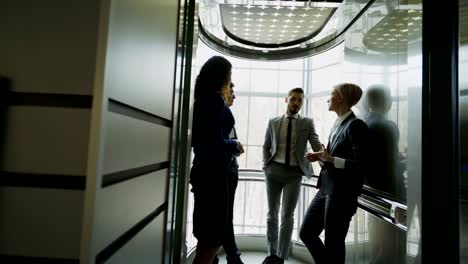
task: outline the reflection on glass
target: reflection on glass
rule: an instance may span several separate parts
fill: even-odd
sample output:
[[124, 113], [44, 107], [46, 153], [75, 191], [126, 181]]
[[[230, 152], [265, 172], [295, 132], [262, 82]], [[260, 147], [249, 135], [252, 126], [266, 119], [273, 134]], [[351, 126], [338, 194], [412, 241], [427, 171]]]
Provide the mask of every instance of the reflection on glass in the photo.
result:
[[[420, 69], [415, 66], [409, 74], [408, 65], [412, 58], [408, 54], [408, 44], [421, 39], [421, 11], [410, 9], [394, 0], [389, 0], [382, 4], [373, 4], [362, 18], [365, 23], [356, 23], [346, 37], [345, 49], [344, 78], [346, 82], [359, 83], [366, 93], [353, 111], [369, 125], [371, 134], [371, 159], [369, 168], [370, 174], [366, 180], [366, 186], [380, 194], [406, 204], [406, 195], [408, 174], [407, 169], [409, 129], [409, 118], [415, 119], [413, 124], [418, 124], [420, 117], [417, 111], [409, 112], [408, 107], [408, 94], [411, 86], [418, 87], [417, 77]], [[413, 129], [414, 136], [420, 135], [419, 129]], [[418, 107], [414, 103], [412, 107]]]
[[368, 260], [361, 263], [384, 264], [406, 263], [406, 249], [405, 245], [406, 239], [406, 232], [400, 230], [394, 226], [376, 217], [370, 216], [367, 220], [368, 233], [369, 244], [367, 256], [369, 256]]
[[405, 157], [399, 152], [399, 130], [396, 123], [388, 119], [387, 115], [392, 106], [392, 98], [390, 93], [390, 89], [382, 85], [373, 85], [368, 88], [364, 97], [364, 105], [367, 112], [363, 118], [369, 129], [369, 153], [370, 151], [368, 166], [369, 172], [365, 181], [368, 186], [384, 192], [400, 200], [404, 200], [405, 192], [405, 186], [404, 173], [406, 169]]

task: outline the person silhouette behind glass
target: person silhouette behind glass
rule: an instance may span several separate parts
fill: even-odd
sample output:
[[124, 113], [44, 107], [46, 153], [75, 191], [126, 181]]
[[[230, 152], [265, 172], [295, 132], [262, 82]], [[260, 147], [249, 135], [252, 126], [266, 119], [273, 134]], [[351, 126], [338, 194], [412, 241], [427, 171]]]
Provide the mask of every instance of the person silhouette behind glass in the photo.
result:
[[214, 55], [201, 68], [195, 83], [195, 98], [193, 110], [192, 137], [192, 145], [194, 154], [193, 163], [190, 173], [190, 182], [194, 198], [193, 223], [193, 234], [198, 240], [193, 264], [212, 264], [218, 250], [224, 241], [228, 219], [228, 173], [233, 156], [244, 151], [241, 143], [229, 137], [235, 123], [234, 118], [222, 95], [228, 89], [231, 82], [231, 63], [223, 57]]
[[[239, 172], [238, 171], [239, 166], [237, 161], [237, 157], [242, 153], [238, 153], [232, 157], [232, 161], [229, 168], [228, 185], [229, 200], [228, 205], [228, 219], [225, 238], [223, 244], [224, 251], [226, 256], [227, 263], [230, 264], [243, 264], [243, 263], [240, 257], [241, 254], [239, 249], [237, 246], [235, 239], [233, 221], [233, 215], [235, 195], [236, 190], [238, 183]], [[225, 101], [227, 106], [232, 107], [233, 104], [236, 97], [234, 91], [234, 85], [231, 81], [230, 88], [222, 95]], [[234, 126], [230, 134], [230, 138], [236, 140], [238, 139], [235, 128]], [[213, 264], [219, 263], [219, 258], [216, 256], [213, 262]]]
[[[400, 194], [406, 191], [403, 185], [398, 184], [404, 184], [403, 173], [405, 169], [402, 155], [398, 152], [399, 131], [397, 125], [392, 121], [387, 119], [387, 114], [392, 105], [392, 101], [390, 90], [386, 87], [382, 85], [372, 85], [367, 89], [364, 102], [368, 112], [364, 119], [369, 129], [369, 153], [373, 154], [369, 156], [369, 172], [365, 181], [366, 185], [384, 192], [393, 197], [400, 199], [405, 199]], [[369, 263], [374, 264], [400, 263], [404, 261], [404, 248], [398, 247], [400, 240], [399, 232], [395, 232], [394, 226], [388, 225], [382, 225], [380, 219], [369, 218], [369, 240], [371, 247], [371, 259]], [[403, 259], [394, 259], [401, 255]]]
[[[366, 124], [355, 116], [351, 109], [361, 98], [362, 91], [359, 86], [349, 83], [343, 83], [334, 87], [328, 100], [328, 109], [337, 113], [338, 117], [331, 131], [327, 147], [320, 152], [307, 153], [306, 157], [310, 162], [320, 161], [322, 166], [317, 185], [318, 191], [309, 206], [303, 220], [299, 235], [314, 259], [316, 264], [345, 264], [345, 240], [351, 220], [357, 209], [357, 199], [362, 190], [366, 164], [368, 128]], [[325, 241], [320, 240], [319, 234], [325, 229]]]
[[400, 199], [404, 199], [404, 197], [399, 197], [404, 191], [404, 184], [403, 173], [405, 169], [405, 165], [403, 161], [403, 157], [398, 150], [399, 136], [399, 132], [398, 127], [395, 122], [387, 119], [387, 114], [392, 105], [391, 97], [389, 89], [381, 85], [374, 85], [369, 87], [366, 92], [364, 104], [367, 106], [368, 114], [363, 118], [369, 129], [369, 152], [373, 154], [369, 156], [369, 173], [365, 181], [366, 185], [386, 193], [393, 197]]

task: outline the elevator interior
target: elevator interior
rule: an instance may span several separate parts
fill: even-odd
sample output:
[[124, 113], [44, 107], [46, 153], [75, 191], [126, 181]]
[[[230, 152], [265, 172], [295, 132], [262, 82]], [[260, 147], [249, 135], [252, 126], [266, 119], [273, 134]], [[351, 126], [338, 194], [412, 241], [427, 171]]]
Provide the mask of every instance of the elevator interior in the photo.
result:
[[[347, 238], [347, 263], [419, 263], [421, 228], [420, 202], [422, 112], [422, 23], [423, 1], [382, 0], [302, 1], [202, 1], [195, 7], [192, 76], [196, 76], [198, 70], [209, 57], [215, 55], [226, 56], [233, 64], [233, 76], [237, 98], [232, 108], [241, 140], [246, 144], [246, 157], [240, 158], [240, 181], [236, 198], [235, 227], [241, 246], [246, 250], [261, 252], [265, 251], [266, 213], [264, 176], [261, 167], [261, 149], [264, 131], [269, 118], [282, 114], [284, 110], [283, 98], [286, 92], [293, 87], [303, 87], [306, 92], [302, 114], [313, 117], [321, 140], [326, 140], [335, 117], [326, 111], [326, 100], [332, 85], [342, 82], [353, 82], [359, 84], [365, 91], [378, 90], [382, 92], [382, 114], [387, 122], [397, 127], [397, 133], [386, 133], [389, 148], [381, 156], [391, 156], [389, 165], [383, 169], [374, 171], [366, 180], [364, 191], [359, 200], [359, 210], [353, 218]], [[316, 179], [304, 179], [296, 215], [296, 221], [291, 252], [295, 259], [308, 263], [312, 261], [300, 241], [297, 232], [306, 209], [315, 194]], [[189, 192], [187, 212], [185, 252], [191, 254], [196, 241], [190, 233], [191, 221], [192, 199]], [[460, 93], [461, 146], [464, 146], [464, 122], [466, 118], [462, 76], [460, 75]], [[464, 69], [463, 48], [463, 13], [467, 7], [460, 0], [460, 72]], [[353, 110], [363, 120], [371, 109], [365, 96]], [[460, 233], [462, 259], [464, 252], [464, 231]], [[461, 180], [466, 173], [466, 165], [461, 165]], [[467, 163], [461, 147], [461, 164]], [[314, 166], [314, 171], [318, 172], [320, 168]]]

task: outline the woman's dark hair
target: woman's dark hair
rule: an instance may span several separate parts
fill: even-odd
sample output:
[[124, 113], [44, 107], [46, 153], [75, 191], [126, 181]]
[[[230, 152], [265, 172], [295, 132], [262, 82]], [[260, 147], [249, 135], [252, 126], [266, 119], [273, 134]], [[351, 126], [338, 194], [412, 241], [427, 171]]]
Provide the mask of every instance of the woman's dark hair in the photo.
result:
[[196, 99], [209, 92], [216, 92], [221, 91], [222, 87], [228, 80], [232, 67], [231, 63], [223, 57], [219, 56], [213, 56], [203, 65], [196, 79], [194, 91], [195, 100]]

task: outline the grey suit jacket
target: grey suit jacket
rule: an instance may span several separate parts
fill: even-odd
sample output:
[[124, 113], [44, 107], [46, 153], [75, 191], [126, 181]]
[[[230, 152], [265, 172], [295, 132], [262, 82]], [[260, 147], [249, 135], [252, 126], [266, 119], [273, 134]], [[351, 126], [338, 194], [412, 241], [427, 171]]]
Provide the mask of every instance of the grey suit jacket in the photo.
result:
[[[299, 115], [296, 124], [296, 151], [295, 155], [297, 159], [299, 167], [301, 168], [305, 176], [310, 177], [313, 175], [313, 170], [311, 164], [304, 156], [307, 150], [307, 141], [311, 144], [312, 149], [317, 152], [321, 150], [321, 144], [315, 131], [313, 120], [310, 118]], [[263, 148], [263, 162], [265, 168], [271, 160], [273, 160], [277, 150], [279, 141], [278, 136], [281, 122], [284, 117], [284, 115], [270, 119], [266, 133]]]

